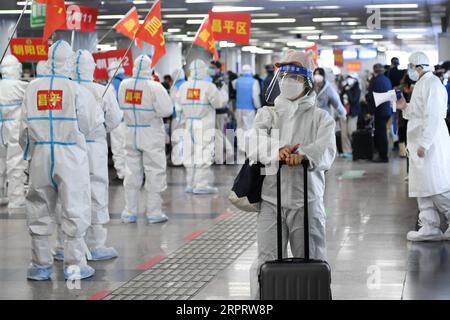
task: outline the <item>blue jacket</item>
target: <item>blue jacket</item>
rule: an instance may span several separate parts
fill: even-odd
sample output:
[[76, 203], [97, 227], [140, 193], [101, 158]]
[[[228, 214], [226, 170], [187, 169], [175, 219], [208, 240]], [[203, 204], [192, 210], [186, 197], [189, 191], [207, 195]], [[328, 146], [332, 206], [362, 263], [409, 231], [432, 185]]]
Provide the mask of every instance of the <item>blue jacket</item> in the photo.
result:
[[116, 96], [118, 100], [118, 94], [120, 85], [122, 81], [128, 78], [125, 74], [121, 73], [122, 74], [117, 74], [112, 81], [112, 84], [116, 92]]
[[[392, 90], [392, 86], [391, 82], [389, 78], [382, 74], [375, 77], [371, 80], [368, 90], [369, 94], [374, 92], [379, 93], [389, 92], [387, 91]], [[386, 102], [375, 108], [375, 116], [382, 117], [390, 117], [392, 114], [392, 109], [391, 104], [390, 102]]]
[[358, 82], [356, 82], [350, 89], [346, 91], [346, 93], [348, 97], [348, 101], [350, 105], [350, 115], [351, 117], [355, 117], [360, 116], [361, 112], [361, 106], [360, 102], [361, 96], [361, 90]]
[[253, 100], [253, 87], [256, 80], [255, 80], [251, 74], [247, 74], [238, 78], [236, 84], [236, 90], [237, 94], [236, 105], [237, 109], [255, 110], [255, 106]]

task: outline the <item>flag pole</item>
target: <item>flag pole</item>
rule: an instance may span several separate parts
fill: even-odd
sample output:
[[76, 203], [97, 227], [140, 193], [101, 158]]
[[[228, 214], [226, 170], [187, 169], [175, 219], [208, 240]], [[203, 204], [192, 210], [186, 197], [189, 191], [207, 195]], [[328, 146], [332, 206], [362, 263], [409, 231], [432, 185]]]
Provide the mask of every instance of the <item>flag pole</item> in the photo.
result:
[[96, 42], [99, 44], [114, 30], [114, 27], [113, 27], [103, 35], [101, 39]]
[[15, 25], [12, 33], [8, 40], [8, 42], [6, 47], [4, 51], [0, 60], [0, 65], [3, 60], [7, 52], [11, 42], [12, 38], [16, 32], [19, 24], [24, 14], [30, 0], [26, 0], [26, 2], [18, 19]]
[[[136, 39], [136, 36], [139, 31], [139, 30], [135, 33], [133, 40], [129, 43], [131, 44], [129, 45], [118, 66], [115, 70], [114, 74], [108, 82], [108, 83], [102, 96], [103, 99], [105, 96], [112, 82], [112, 81], [116, 76], [118, 72], [118, 71], [122, 65], [125, 58], [129, 52], [134, 43]], [[158, 1], [155, 1], [149, 11], [146, 16], [147, 17], [148, 15], [153, 9], [154, 8]], [[139, 29], [142, 28], [142, 26], [141, 25]]]
[[73, 29], [71, 33], [71, 48], [74, 52], [75, 33], [75, 30]]

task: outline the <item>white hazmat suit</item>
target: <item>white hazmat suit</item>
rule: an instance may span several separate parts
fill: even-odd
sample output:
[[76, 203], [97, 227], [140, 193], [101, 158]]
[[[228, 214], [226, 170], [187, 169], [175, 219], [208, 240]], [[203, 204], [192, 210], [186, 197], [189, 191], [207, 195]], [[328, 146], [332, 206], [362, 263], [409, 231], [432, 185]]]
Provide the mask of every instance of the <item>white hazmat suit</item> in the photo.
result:
[[26, 180], [25, 171], [27, 166], [27, 162], [23, 160], [23, 152], [19, 144], [19, 135], [21, 107], [25, 92], [28, 83], [20, 80], [22, 70], [22, 66], [15, 56], [10, 55], [5, 57], [1, 65], [2, 80], [0, 82], [0, 183], [0, 197], [4, 198], [6, 189], [7, 189], [8, 207], [10, 210], [25, 208], [25, 202], [24, 185]]
[[[424, 54], [419, 52], [410, 56], [410, 63], [415, 66], [422, 65], [426, 72], [416, 83], [412, 94], [411, 101], [403, 112], [403, 117], [408, 120], [408, 148], [410, 156], [409, 183], [409, 197], [417, 197], [420, 212], [419, 217], [419, 224], [423, 227], [417, 232], [412, 230], [407, 236], [408, 240], [415, 241], [435, 240], [439, 241], [443, 239], [440, 223], [439, 212], [450, 219], [450, 138], [445, 120], [447, 112], [447, 104], [448, 96], [445, 88], [437, 77], [432, 74], [428, 59]], [[421, 147], [425, 149], [425, 156], [420, 158], [417, 151]], [[444, 235], [445, 240], [450, 240], [450, 227]]]
[[182, 109], [185, 125], [185, 130], [182, 134], [184, 138], [183, 153], [183, 163], [186, 169], [186, 175], [187, 183], [186, 192], [192, 192], [196, 194], [206, 194], [217, 193], [217, 188], [212, 187], [214, 178], [211, 166], [213, 162], [216, 112], [215, 111], [223, 106], [220, 92], [214, 84], [204, 80], [207, 74], [208, 66], [201, 60], [194, 60], [190, 66], [190, 79], [180, 87], [177, 100]]
[[56, 204], [58, 200], [62, 207], [62, 229], [65, 235], [64, 250], [64, 276], [70, 279], [91, 277], [95, 272], [86, 262], [83, 237], [91, 222], [91, 209], [89, 167], [85, 135], [88, 135], [104, 121], [103, 115], [96, 113], [97, 108], [90, 108], [95, 99], [88, 91], [69, 79], [73, 63], [73, 52], [66, 41], [57, 41], [49, 50], [49, 59], [47, 63], [51, 75], [32, 81], [27, 88], [23, 102], [20, 135], [20, 143], [24, 151], [24, 157], [30, 160], [30, 183], [26, 203], [28, 226], [32, 242], [32, 254], [31, 265], [28, 271], [28, 278], [34, 280], [47, 280], [51, 277], [53, 260], [49, 240], [54, 230], [54, 223], [52, 217], [55, 213]]
[[162, 210], [162, 198], [160, 194], [167, 188], [166, 177], [165, 132], [163, 118], [171, 115], [173, 111], [173, 105], [169, 95], [161, 84], [152, 80], [151, 59], [145, 55], [141, 55], [135, 60], [132, 78], [124, 80], [120, 85], [119, 94], [119, 104], [124, 113], [124, 117], [127, 128], [125, 141], [126, 149], [126, 171], [124, 184], [125, 190], [125, 209], [122, 214], [122, 221], [126, 223], [136, 222], [139, 206], [139, 196], [145, 175], [145, 189], [147, 198], [146, 207], [146, 214], [148, 223], [155, 223], [164, 222], [169, 220]]
[[[310, 162], [308, 177], [308, 195], [310, 235], [310, 258], [326, 260], [326, 242], [325, 221], [326, 217], [323, 200], [325, 188], [325, 171], [330, 168], [336, 157], [335, 120], [325, 111], [316, 107], [316, 94], [312, 91], [307, 95], [292, 101], [285, 96], [284, 92], [293, 87], [291, 82], [285, 87], [280, 83], [281, 94], [275, 101], [275, 108], [264, 107], [258, 111], [253, 127], [246, 135], [253, 141], [258, 141], [258, 148], [250, 148], [248, 156], [251, 161], [259, 161], [266, 165], [278, 163], [278, 149], [266, 154], [264, 146], [277, 144], [268, 142], [276, 138], [274, 129], [279, 129], [279, 146], [291, 148], [300, 144], [298, 153], [304, 155]], [[285, 166], [281, 168], [281, 193], [283, 244], [283, 256], [287, 257], [287, 243], [289, 242], [293, 257], [304, 257], [304, 229], [303, 219], [304, 209], [303, 194], [304, 190], [303, 179], [303, 171], [301, 167], [289, 168]], [[258, 256], [251, 269], [251, 289], [252, 297], [257, 298], [259, 294], [257, 279], [260, 267], [264, 262], [277, 259], [277, 243], [276, 174], [266, 176], [263, 184], [261, 209], [257, 218], [257, 232]], [[313, 66], [312, 57], [301, 52], [300, 58], [296, 58], [295, 53], [292, 59], [311, 61], [309, 65]]]

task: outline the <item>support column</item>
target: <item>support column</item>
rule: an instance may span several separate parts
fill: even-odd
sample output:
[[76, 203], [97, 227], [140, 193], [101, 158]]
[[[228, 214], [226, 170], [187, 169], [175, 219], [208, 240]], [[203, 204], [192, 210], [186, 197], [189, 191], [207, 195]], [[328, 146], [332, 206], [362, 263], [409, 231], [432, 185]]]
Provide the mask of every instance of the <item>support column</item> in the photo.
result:
[[[10, 37], [14, 37], [14, 35], [10, 34], [13, 32], [14, 26], [17, 20], [13, 19], [4, 18], [0, 19], [0, 52], [3, 53]], [[6, 54], [6, 55], [10, 54], [9, 48]]]

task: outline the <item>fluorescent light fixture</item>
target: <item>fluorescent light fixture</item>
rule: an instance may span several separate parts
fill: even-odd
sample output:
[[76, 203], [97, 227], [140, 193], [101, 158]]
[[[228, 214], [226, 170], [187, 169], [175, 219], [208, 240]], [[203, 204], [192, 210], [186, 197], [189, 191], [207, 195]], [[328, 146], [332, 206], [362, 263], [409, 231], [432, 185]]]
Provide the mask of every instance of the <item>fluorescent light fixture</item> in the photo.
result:
[[187, 22], [186, 23], [190, 25], [201, 24], [205, 21], [202, 19], [189, 19], [185, 21]]
[[319, 40], [320, 38], [320, 36], [318, 35], [310, 35], [312, 36], [307, 36], [307, 40]]
[[277, 13], [251, 13], [252, 17], [277, 17], [281, 14]]
[[266, 24], [275, 23], [295, 23], [297, 19], [293, 18], [274, 18], [272, 19], [252, 19], [251, 22], [257, 24], [268, 23]]
[[315, 22], [338, 22], [342, 21], [342, 18], [340, 17], [326, 17], [322, 18], [313, 18], [312, 21]]
[[161, 8], [161, 11], [164, 12], [183, 12], [188, 11], [188, 8]]
[[370, 39], [361, 39], [360, 42], [362, 44], [369, 44], [374, 43], [374, 40]]
[[97, 19], [104, 20], [116, 19], [120, 19], [124, 17], [124, 15], [99, 15], [97, 18]]
[[302, 30], [304, 31], [300, 30], [292, 30], [288, 32], [291, 34], [318, 34], [323, 33], [323, 30]]
[[333, 45], [340, 46], [349, 46], [354, 44], [354, 42], [348, 41], [342, 41], [338, 42], [334, 42]]
[[421, 33], [426, 33], [427, 31], [427, 29], [425, 28], [406, 28], [402, 29], [393, 29], [389, 30], [395, 33], [416, 33], [414, 32]]
[[167, 31], [169, 33], [174, 33], [181, 32], [181, 29], [179, 28], [168, 28]]
[[319, 38], [322, 40], [334, 40], [339, 39], [339, 36], [335, 35], [323, 35]]
[[163, 16], [165, 17], [164, 18], [170, 19], [185, 18], [189, 18], [187, 19], [194, 18], [192, 19], [199, 18], [204, 18], [208, 16], [207, 14], [167, 14]]
[[390, 9], [411, 9], [418, 8], [419, 6], [418, 4], [414, 3], [407, 3], [405, 4], [379, 4], [367, 5], [364, 7], [369, 8]]
[[354, 34], [349, 37], [352, 39], [383, 39], [383, 35], [377, 34]]
[[214, 6], [212, 9], [213, 12], [238, 12], [255, 11], [264, 10], [264, 7], [257, 7], [231, 6]]
[[[0, 10], [0, 14], [21, 14], [22, 12], [22, 10]], [[31, 10], [25, 10], [24, 14], [31, 14]]]
[[134, 4], [138, 5], [139, 4], [145, 4], [148, 2], [145, 0], [134, 0], [133, 3]]
[[424, 36], [421, 34], [399, 34], [398, 36], [397, 34], [397, 39], [422, 39]]
[[344, 25], [352, 26], [356, 26], [360, 24], [359, 22], [352, 21], [350, 22], [345, 22]]
[[332, 10], [339, 9], [342, 7], [338, 5], [324, 5], [322, 6], [315, 6], [314, 9], [323, 10]]
[[220, 40], [219, 45], [221, 48], [231, 47], [235, 47], [236, 45], [235, 43], [226, 41], [221, 41]]
[[315, 45], [315, 42], [309, 41], [290, 41], [292, 42], [287, 42], [287, 45], [292, 47], [301, 48], [307, 48], [311, 47]]

